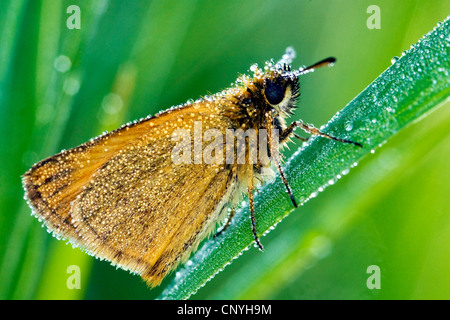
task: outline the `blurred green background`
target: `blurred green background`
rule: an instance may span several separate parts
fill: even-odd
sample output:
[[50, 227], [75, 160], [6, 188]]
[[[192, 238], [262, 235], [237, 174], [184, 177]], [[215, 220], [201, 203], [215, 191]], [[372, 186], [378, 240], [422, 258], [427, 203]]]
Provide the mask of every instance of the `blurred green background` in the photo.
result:
[[[325, 123], [391, 64], [391, 58], [402, 53], [450, 13], [450, 1], [332, 1], [326, 0], [304, 1], [129, 1], [3, 0], [0, 18], [0, 299], [151, 299], [157, 297], [174, 275], [167, 278], [160, 287], [149, 290], [140, 278], [102, 262], [52, 237], [31, 214], [23, 196], [20, 176], [34, 163], [63, 149], [72, 148], [103, 132], [193, 98], [225, 89], [254, 62], [261, 64], [268, 59], [279, 59], [288, 45], [297, 50], [296, 68], [329, 56], [336, 56], [339, 62], [332, 68], [306, 75], [301, 80], [302, 97], [295, 117], [318, 126]], [[450, 112], [448, 103], [429, 116], [404, 130], [360, 163], [334, 185], [294, 212], [262, 239], [266, 249], [263, 254], [252, 247], [202, 288], [194, 299], [450, 299], [450, 165]], [[381, 29], [368, 29], [366, 8], [375, 4], [381, 9]], [[78, 265], [81, 271], [81, 289], [68, 289], [66, 284], [69, 265]], [[370, 264], [380, 266], [382, 289], [369, 289], [366, 284]], [[68, 29], [69, 5], [78, 5], [81, 12], [81, 29]]]

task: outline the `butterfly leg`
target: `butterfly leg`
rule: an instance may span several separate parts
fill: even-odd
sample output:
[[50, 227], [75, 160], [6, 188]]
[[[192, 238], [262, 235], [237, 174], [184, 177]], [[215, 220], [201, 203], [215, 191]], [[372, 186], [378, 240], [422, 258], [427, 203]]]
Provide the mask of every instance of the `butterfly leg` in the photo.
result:
[[[279, 155], [279, 143], [287, 142], [286, 141], [292, 133], [293, 129], [288, 128], [284, 130], [280, 133], [275, 135], [274, 132], [279, 130], [272, 130], [275, 129], [273, 113], [267, 113], [266, 116], [268, 139], [267, 141], [271, 157], [276, 166], [282, 180], [282, 181], [286, 188], [288, 194], [294, 207], [298, 207], [298, 206], [294, 197], [290, 186], [285, 176], [280, 164]], [[278, 139], [278, 141], [275, 140]]]
[[294, 137], [296, 137], [298, 140], [303, 141], [305, 142], [309, 140], [309, 138], [306, 138], [302, 137], [299, 135], [295, 133], [293, 133]]
[[299, 136], [295, 135], [296, 134], [292, 132], [298, 127], [299, 127], [304, 130], [304, 131], [314, 135], [318, 135], [329, 139], [345, 143], [350, 143], [360, 147], [362, 147], [362, 144], [350, 140], [338, 138], [330, 135], [326, 133], [322, 132], [318, 129], [312, 126], [308, 125], [305, 124], [300, 121], [295, 121], [289, 125], [286, 129], [281, 132], [280, 137], [280, 141], [284, 141], [292, 134], [293, 134], [298, 138], [302, 139], [300, 140], [305, 140]]
[[226, 222], [214, 236], [215, 237], [219, 236], [220, 234], [226, 230], [231, 223], [232, 220], [235, 214], [235, 210], [233, 207], [230, 212]]
[[256, 222], [254, 213], [254, 209], [253, 188], [253, 165], [249, 165], [248, 176], [248, 194], [251, 219], [253, 236], [256, 244], [262, 252], [264, 249], [257, 235]]

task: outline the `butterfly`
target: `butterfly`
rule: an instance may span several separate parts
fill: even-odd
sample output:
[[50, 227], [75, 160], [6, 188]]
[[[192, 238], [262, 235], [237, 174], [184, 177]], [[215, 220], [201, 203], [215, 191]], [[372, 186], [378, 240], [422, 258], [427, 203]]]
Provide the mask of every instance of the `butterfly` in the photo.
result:
[[[222, 92], [180, 105], [141, 120], [132, 122], [72, 149], [61, 152], [35, 164], [22, 177], [26, 197], [34, 215], [44, 222], [47, 228], [59, 237], [64, 238], [95, 256], [141, 276], [149, 286], [159, 285], [165, 276], [181, 262], [186, 260], [202, 241], [216, 229], [217, 224], [226, 220], [228, 208], [233, 208], [221, 232], [232, 222], [233, 211], [243, 194], [248, 194], [253, 237], [257, 246], [262, 250], [254, 215], [253, 190], [270, 178], [273, 167], [278, 172], [295, 207], [297, 203], [281, 166], [279, 149], [293, 137], [305, 140], [293, 131], [298, 127], [311, 134], [342, 142], [362, 146], [356, 142], [331, 136], [298, 120], [286, 125], [287, 118], [293, 114], [300, 93], [299, 76], [335, 62], [335, 58], [327, 58], [308, 67], [293, 70], [290, 65], [296, 53], [289, 47], [279, 62], [267, 61], [263, 69], [253, 65], [250, 69], [251, 75], [241, 75], [234, 85]], [[266, 134], [258, 143], [252, 143], [252, 137], [262, 137], [261, 132]], [[251, 156], [264, 153], [266, 157]]]

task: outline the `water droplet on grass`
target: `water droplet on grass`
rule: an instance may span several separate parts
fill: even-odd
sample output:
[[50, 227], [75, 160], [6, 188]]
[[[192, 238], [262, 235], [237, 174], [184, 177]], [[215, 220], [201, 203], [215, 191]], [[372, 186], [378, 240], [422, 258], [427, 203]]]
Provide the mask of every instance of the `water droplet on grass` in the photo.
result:
[[393, 64], [399, 60], [399, 57], [398, 56], [394, 56], [391, 60], [392, 65]]
[[65, 72], [69, 71], [72, 65], [70, 58], [64, 55], [61, 55], [54, 59], [54, 66], [57, 71], [61, 73], [65, 73]]

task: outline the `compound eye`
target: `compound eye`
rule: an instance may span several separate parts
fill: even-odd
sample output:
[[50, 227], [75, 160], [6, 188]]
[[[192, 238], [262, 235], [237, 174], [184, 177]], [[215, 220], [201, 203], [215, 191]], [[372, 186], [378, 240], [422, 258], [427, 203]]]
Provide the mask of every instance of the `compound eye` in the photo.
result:
[[281, 84], [268, 81], [266, 84], [265, 89], [265, 95], [268, 102], [272, 105], [276, 105], [280, 103], [284, 98], [285, 94], [285, 89]]

